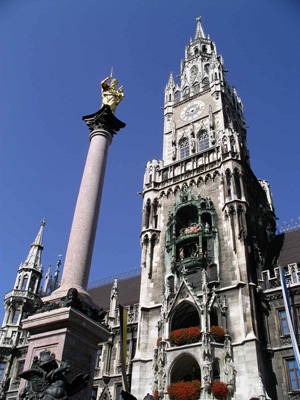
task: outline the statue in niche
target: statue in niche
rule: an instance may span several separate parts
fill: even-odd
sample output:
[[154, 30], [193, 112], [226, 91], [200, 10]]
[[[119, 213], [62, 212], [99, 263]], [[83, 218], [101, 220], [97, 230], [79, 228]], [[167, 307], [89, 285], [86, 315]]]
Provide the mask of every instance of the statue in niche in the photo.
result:
[[195, 153], [196, 149], [196, 144], [195, 139], [192, 139], [191, 142], [191, 149], [192, 153]]
[[234, 152], [236, 152], [236, 145], [234, 136], [232, 135], [230, 138], [231, 150]]
[[206, 222], [204, 226], [204, 232], [207, 233], [210, 231], [210, 226], [208, 222]]
[[19, 395], [19, 399], [32, 400], [42, 399], [45, 400], [67, 400], [86, 386], [89, 380], [89, 375], [80, 374], [75, 377], [71, 383], [67, 381], [66, 376], [71, 366], [66, 362], [56, 360], [54, 354], [47, 350], [45, 350], [40, 353], [40, 357], [35, 356], [32, 365], [30, 369], [19, 374], [19, 377], [25, 379], [29, 382], [28, 386], [22, 389]]
[[172, 145], [176, 145], [176, 135], [177, 137], [176, 132], [176, 125], [175, 121], [173, 121], [172, 132]]
[[179, 250], [179, 260], [182, 261], [185, 257], [184, 249], [182, 246]]
[[124, 95], [123, 86], [121, 86], [116, 91], [116, 88], [118, 84], [118, 80], [114, 78], [112, 78], [112, 73], [111, 76], [104, 79], [101, 83], [102, 105], [101, 107], [105, 106], [103, 105], [108, 105], [113, 113], [115, 113], [115, 111], [118, 105], [124, 97]]
[[172, 160], [176, 160], [177, 150], [177, 149], [175, 146], [172, 151]]
[[228, 151], [227, 139], [225, 135], [223, 138], [223, 152], [225, 153], [229, 152]]
[[225, 360], [224, 371], [225, 377], [225, 381], [228, 386], [229, 391], [231, 389], [233, 391], [236, 372], [234, 365], [230, 356], [227, 356]]
[[207, 389], [210, 387], [211, 381], [211, 372], [212, 368], [211, 363], [209, 359], [209, 354], [207, 353], [204, 354], [204, 359], [202, 365], [203, 384], [205, 389]]

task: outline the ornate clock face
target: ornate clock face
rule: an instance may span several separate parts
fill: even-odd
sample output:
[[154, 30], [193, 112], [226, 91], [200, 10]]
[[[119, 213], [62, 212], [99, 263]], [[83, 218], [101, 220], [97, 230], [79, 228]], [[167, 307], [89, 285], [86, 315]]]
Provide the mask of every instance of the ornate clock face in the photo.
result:
[[194, 102], [191, 104], [189, 104], [183, 108], [180, 114], [180, 116], [181, 120], [185, 121], [189, 121], [194, 119], [200, 115], [203, 111], [205, 107], [205, 106], [204, 102], [200, 101], [196, 101], [198, 102]]

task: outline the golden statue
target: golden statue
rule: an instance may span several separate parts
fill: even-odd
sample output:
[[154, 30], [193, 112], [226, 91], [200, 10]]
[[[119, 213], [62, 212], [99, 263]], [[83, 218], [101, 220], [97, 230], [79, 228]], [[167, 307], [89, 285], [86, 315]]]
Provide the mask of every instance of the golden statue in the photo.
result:
[[118, 80], [114, 78], [112, 78], [112, 73], [111, 76], [104, 79], [101, 83], [102, 104], [101, 107], [105, 106], [103, 105], [108, 105], [113, 113], [115, 113], [115, 111], [118, 105], [124, 97], [123, 86], [120, 86], [120, 88], [116, 90], [114, 89], [116, 88], [118, 84]]

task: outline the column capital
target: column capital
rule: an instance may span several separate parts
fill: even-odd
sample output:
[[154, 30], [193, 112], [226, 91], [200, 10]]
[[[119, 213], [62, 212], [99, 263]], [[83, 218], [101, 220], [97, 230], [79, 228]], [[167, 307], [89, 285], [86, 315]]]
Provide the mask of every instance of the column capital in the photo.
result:
[[103, 132], [104, 131], [108, 132], [112, 136], [116, 134], [120, 129], [125, 127], [126, 124], [115, 117], [108, 105], [104, 105], [100, 110], [93, 114], [81, 117], [85, 121], [88, 127], [91, 132], [98, 130]]
[[90, 133], [89, 137], [90, 141], [91, 141], [93, 137], [98, 136], [103, 136], [109, 141], [109, 145], [111, 145], [112, 141], [112, 137], [111, 133], [106, 130], [97, 128]]

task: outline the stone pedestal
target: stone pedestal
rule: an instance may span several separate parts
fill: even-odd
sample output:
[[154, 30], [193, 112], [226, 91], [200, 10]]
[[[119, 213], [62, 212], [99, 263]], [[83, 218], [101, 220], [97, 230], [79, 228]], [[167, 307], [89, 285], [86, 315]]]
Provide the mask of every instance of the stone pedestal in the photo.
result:
[[[56, 359], [61, 360], [68, 361], [71, 366], [70, 372], [67, 376], [69, 382], [74, 378], [78, 373], [90, 374], [89, 385], [71, 398], [77, 400], [90, 399], [91, 392], [93, 383], [96, 355], [98, 347], [98, 343], [108, 340], [109, 333], [106, 328], [72, 307], [62, 308], [32, 316], [23, 321], [23, 328], [30, 332], [29, 345], [24, 370], [30, 370], [34, 356], [39, 356], [40, 352], [46, 349], [54, 353]], [[20, 389], [22, 389], [27, 383], [22, 379]]]

